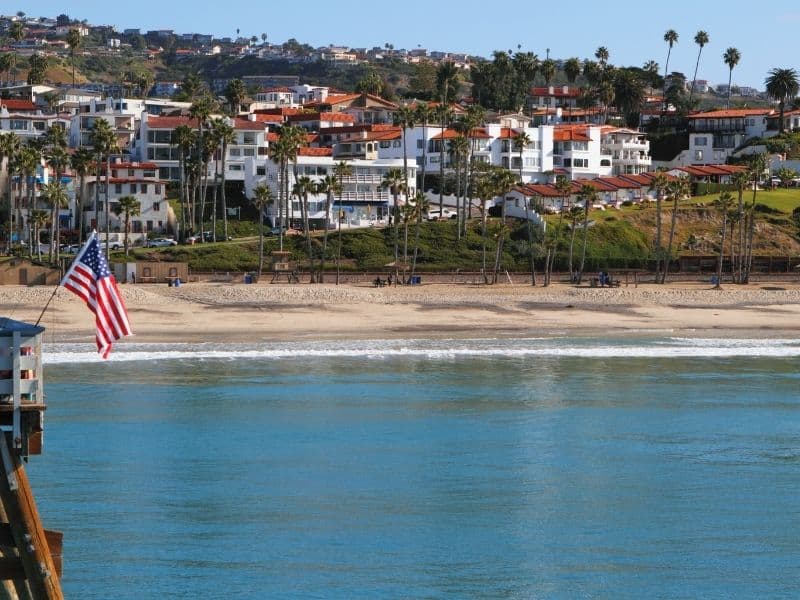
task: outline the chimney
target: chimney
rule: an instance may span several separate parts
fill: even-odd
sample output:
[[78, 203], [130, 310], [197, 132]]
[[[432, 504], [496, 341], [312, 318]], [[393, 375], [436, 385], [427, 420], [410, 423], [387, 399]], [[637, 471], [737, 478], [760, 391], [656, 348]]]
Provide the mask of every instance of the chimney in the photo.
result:
[[549, 86], [548, 89], [548, 93], [549, 95], [553, 95], [554, 93], [554, 88], [553, 86]]

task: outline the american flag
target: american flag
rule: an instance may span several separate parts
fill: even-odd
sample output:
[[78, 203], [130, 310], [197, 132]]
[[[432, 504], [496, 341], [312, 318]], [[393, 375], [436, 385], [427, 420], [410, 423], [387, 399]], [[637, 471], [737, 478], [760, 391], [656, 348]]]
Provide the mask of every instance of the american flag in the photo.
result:
[[62, 280], [61, 285], [81, 298], [96, 316], [96, 340], [98, 351], [104, 358], [109, 357], [113, 341], [132, 334], [126, 308], [99, 242], [96, 233], [93, 233], [84, 245]]

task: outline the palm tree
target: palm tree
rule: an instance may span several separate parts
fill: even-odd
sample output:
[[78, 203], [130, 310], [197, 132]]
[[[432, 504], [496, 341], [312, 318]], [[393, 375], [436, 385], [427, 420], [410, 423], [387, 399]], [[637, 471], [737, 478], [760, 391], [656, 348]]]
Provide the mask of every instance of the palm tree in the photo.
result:
[[29, 233], [28, 237], [29, 249], [29, 256], [33, 256], [32, 236], [30, 234], [32, 223], [32, 211], [34, 210], [35, 186], [35, 178], [37, 166], [41, 164], [41, 156], [39, 150], [29, 144], [21, 147], [15, 158], [14, 167], [19, 176], [18, 215], [17, 222], [18, 234], [18, 238], [22, 240], [22, 233], [23, 219], [21, 214], [23, 205], [22, 184], [23, 179], [26, 183], [27, 202], [27, 225]]
[[0, 168], [4, 167], [6, 175], [6, 199], [8, 203], [8, 230], [6, 244], [7, 255], [11, 253], [11, 249], [13, 226], [13, 212], [12, 185], [12, 166], [16, 156], [20, 148], [20, 141], [18, 136], [13, 132], [0, 133]]
[[408, 185], [407, 143], [407, 130], [415, 127], [415, 111], [411, 106], [403, 105], [396, 110], [393, 115], [393, 124], [401, 129], [403, 149], [403, 170], [405, 174], [405, 184], [407, 189], [410, 189]]
[[311, 178], [307, 176], [301, 176], [296, 181], [293, 187], [293, 194], [299, 198], [301, 213], [301, 218], [303, 226], [303, 231], [306, 241], [308, 260], [309, 264], [310, 280], [311, 284], [315, 282], [315, 272], [308, 214], [309, 210], [308, 197], [310, 193], [316, 193], [317, 186]]
[[[99, 163], [105, 160], [105, 196], [104, 207], [106, 256], [109, 251], [109, 233], [110, 229], [109, 208], [109, 195], [110, 161], [111, 154], [117, 149], [117, 137], [107, 120], [98, 117], [94, 121], [90, 135], [90, 140]], [[95, 222], [99, 226], [99, 187], [100, 170], [98, 166], [95, 184]]]
[[68, 45], [72, 70], [72, 88], [76, 88], [75, 81], [75, 54], [82, 44], [82, 37], [78, 29], [69, 29], [66, 39]]
[[466, 234], [467, 220], [472, 218], [472, 183], [473, 157], [475, 146], [474, 139], [477, 132], [477, 128], [483, 125], [487, 111], [480, 105], [474, 104], [468, 107], [464, 121], [469, 143], [469, 150], [467, 158], [467, 170], [465, 180], [465, 195], [467, 202], [467, 218], [464, 219], [464, 231]]
[[[233, 127], [222, 119], [215, 119], [212, 123], [212, 130], [216, 141], [220, 148], [221, 158], [221, 179], [220, 183], [221, 199], [221, 206], [223, 218], [223, 239], [228, 240], [227, 202], [226, 204], [226, 181], [227, 159], [228, 146], [235, 143], [236, 139], [235, 131]], [[216, 240], [216, 230], [214, 230], [214, 240]]]
[[568, 255], [568, 265], [570, 276], [570, 280], [577, 283], [577, 278], [575, 275], [573, 260], [574, 241], [576, 236], [577, 228], [577, 221], [584, 212], [584, 208], [580, 206], [576, 205], [571, 207], [568, 214], [570, 221], [570, 239]]
[[10, 72], [14, 63], [14, 55], [11, 53], [0, 54], [0, 73], [5, 73], [6, 84], [8, 84], [10, 77]]
[[436, 96], [444, 106], [456, 101], [460, 88], [460, 77], [459, 70], [452, 61], [443, 61], [438, 67], [436, 73]]
[[595, 53], [595, 57], [603, 70], [604, 70], [608, 62], [609, 56], [609, 52], [607, 48], [602, 46], [597, 49]]
[[[49, 167], [54, 170], [54, 181], [60, 184], [62, 175], [66, 170], [70, 161], [69, 156], [65, 148], [59, 145], [55, 145], [45, 149], [44, 153], [44, 157]], [[51, 203], [52, 217], [51, 216], [52, 226], [50, 245], [50, 256], [51, 260], [58, 261], [60, 231], [60, 225], [59, 210], [62, 208], [61, 203]]]
[[728, 213], [734, 203], [734, 197], [726, 191], [721, 193], [719, 197], [714, 202], [715, 208], [721, 213], [722, 217], [721, 238], [720, 245], [717, 268], [717, 273], [715, 289], [721, 289], [722, 272], [722, 268], [724, 252]]
[[743, 196], [744, 190], [748, 185], [749, 179], [748, 171], [740, 171], [733, 174], [731, 181], [734, 188], [737, 192], [737, 211], [736, 222], [738, 226], [738, 254], [734, 257], [733, 261], [736, 265], [734, 276], [735, 283], [742, 283], [743, 276], [745, 227], [744, 200]]
[[141, 211], [141, 203], [133, 196], [127, 195], [118, 199], [117, 204], [114, 209], [115, 215], [123, 217], [124, 227], [124, 244], [125, 256], [129, 256], [129, 243], [130, 221], [130, 217], [140, 215]]
[[341, 185], [335, 175], [326, 175], [319, 183], [317, 187], [318, 192], [326, 195], [324, 227], [322, 250], [321, 261], [320, 259], [319, 283], [323, 283], [324, 279], [325, 261], [327, 256], [328, 234], [330, 227], [330, 217], [334, 194], [341, 194]]
[[[51, 205], [51, 241], [50, 245], [51, 251], [50, 255], [52, 263], [54, 257], [57, 261], [57, 252], [53, 252], [54, 241], [57, 245], [57, 220], [59, 210], [68, 206], [68, 198], [64, 186], [58, 181], [53, 182], [42, 185], [40, 196]], [[37, 236], [37, 248], [39, 245], [39, 241]], [[41, 261], [41, 252], [39, 258]]]
[[[577, 58], [573, 57], [564, 62], [563, 69], [570, 87], [574, 87], [577, 79], [581, 72], [582, 68], [581, 61]], [[571, 116], [572, 103], [569, 104], [570, 118]]]
[[758, 187], [761, 180], [767, 168], [767, 157], [764, 153], [754, 155], [751, 159], [748, 168], [748, 177], [752, 186], [753, 195], [751, 204], [748, 208], [747, 223], [747, 238], [745, 244], [745, 256], [742, 283], [748, 283], [752, 265], [752, 257], [754, 239], [756, 211], [755, 211]]
[[656, 229], [654, 244], [654, 253], [656, 261], [656, 275], [655, 280], [657, 284], [660, 280], [662, 260], [662, 204], [669, 182], [664, 172], [660, 171], [655, 174], [650, 188], [656, 191], [656, 213], [655, 217]]
[[597, 190], [592, 186], [588, 184], [584, 184], [581, 188], [579, 195], [583, 198], [583, 212], [584, 216], [583, 225], [583, 231], [582, 250], [580, 266], [576, 283], [580, 284], [584, 273], [586, 253], [588, 242], [588, 233], [589, 211], [590, 207], [596, 202], [598, 197]]
[[334, 167], [334, 175], [338, 182], [338, 192], [340, 196], [339, 205], [339, 209], [337, 212], [338, 239], [337, 258], [336, 267], [337, 265], [336, 281], [336, 285], [339, 285], [340, 279], [341, 253], [342, 247], [341, 226], [343, 209], [342, 196], [344, 188], [343, 183], [345, 177], [351, 177], [353, 173], [353, 169], [351, 165], [344, 161], [338, 161]]
[[666, 90], [670, 56], [673, 46], [678, 42], [679, 36], [675, 30], [670, 29], [665, 32], [663, 39], [668, 45], [668, 52], [665, 65], [664, 80], [664, 88], [663, 93], [665, 97], [664, 99], [662, 115], [666, 108]]
[[421, 223], [430, 208], [429, 203], [425, 195], [421, 191], [417, 191], [414, 200], [415, 232], [415, 237], [414, 248], [411, 271], [411, 276], [415, 276], [417, 262], [419, 251], [419, 245], [420, 229]]
[[798, 94], [798, 73], [794, 69], [788, 68], [775, 68], [769, 71], [768, 76], [765, 81], [767, 94], [772, 98], [778, 101], [780, 117], [779, 133], [784, 133], [784, 116], [785, 104], [789, 101], [795, 98]]
[[729, 47], [723, 55], [724, 63], [729, 67], [729, 81], [727, 95], [726, 108], [730, 108], [730, 102], [732, 78], [732, 71], [738, 64], [741, 58], [741, 53], [734, 47]]
[[[183, 124], [177, 126], [172, 133], [171, 140], [172, 144], [178, 148], [180, 179], [181, 228], [179, 239], [182, 243], [186, 238], [187, 222], [187, 214], [189, 211], [188, 201], [186, 167], [187, 159], [196, 142], [194, 130], [188, 126]], [[193, 222], [193, 218], [190, 214], [190, 222]]]
[[423, 143], [422, 148], [423, 152], [422, 157], [422, 164], [420, 184], [418, 188], [425, 192], [427, 165], [427, 148], [428, 142], [427, 127], [432, 115], [431, 107], [425, 102], [418, 102], [415, 107], [415, 121], [422, 126], [422, 141]]
[[[216, 108], [215, 103], [210, 96], [204, 95], [193, 102], [189, 110], [189, 116], [197, 121], [197, 153], [200, 159], [201, 188], [200, 190], [201, 208], [205, 203], [208, 178], [207, 175], [207, 166], [209, 155], [204, 133], [204, 127], [210, 116]], [[196, 214], [198, 231], [202, 232], [203, 226], [203, 212], [202, 209], [198, 217]], [[200, 241], [202, 242], [204, 237], [201, 234]]]
[[691, 108], [695, 88], [698, 69], [703, 47], [710, 42], [709, 36], [705, 31], [699, 30], [694, 37], [694, 41], [699, 47], [694, 75], [691, 87], [689, 99], [689, 105]]
[[70, 157], [70, 165], [74, 173], [78, 176], [79, 182], [76, 194], [76, 226], [78, 230], [78, 239], [80, 245], [83, 241], [83, 230], [84, 226], [83, 219], [85, 196], [86, 177], [93, 169], [95, 165], [95, 161], [93, 151], [87, 148], [81, 147], [76, 150]]
[[38, 255], [38, 261], [42, 263], [42, 258], [40, 238], [42, 228], [46, 226], [50, 218], [49, 212], [45, 210], [33, 210], [31, 216], [33, 227], [33, 235], [36, 251]]
[[439, 122], [441, 129], [441, 133], [439, 137], [439, 207], [440, 215], [443, 214], [444, 169], [445, 149], [445, 136], [446, 128], [453, 115], [453, 110], [445, 104], [441, 103], [434, 108], [434, 116]]
[[400, 193], [405, 191], [404, 184], [405, 178], [400, 170], [401, 169], [393, 168], [386, 172], [381, 183], [381, 188], [390, 190], [393, 197], [393, 203], [391, 211], [391, 220], [394, 231], [394, 256], [395, 272], [397, 276], [399, 256], [399, 222], [400, 212], [399, 197]]
[[[7, 36], [17, 44], [25, 38], [26, 32], [24, 24], [20, 21], [12, 22], [7, 31]], [[16, 45], [13, 51], [13, 81], [16, 82], [17, 76], [17, 69], [18, 53]]]
[[531, 139], [524, 130], [516, 133], [512, 139], [513, 148], [519, 152], [519, 182], [520, 184], [524, 183], [523, 178], [523, 153], [525, 148], [531, 144]]
[[231, 79], [225, 89], [224, 93], [225, 97], [228, 101], [231, 113], [234, 117], [238, 114], [241, 107], [241, 103], [247, 95], [247, 90], [241, 79]]
[[[546, 87], [549, 87], [557, 71], [557, 66], [554, 60], [548, 58], [540, 64], [540, 72], [545, 82]], [[549, 106], [546, 106], [544, 124], [547, 126]]]
[[259, 260], [258, 273], [260, 277], [263, 271], [264, 257], [264, 226], [263, 228], [264, 215], [265, 209], [274, 202], [274, 199], [271, 188], [263, 184], [259, 184], [253, 190], [254, 197], [251, 199], [258, 212], [259, 238]]
[[462, 191], [466, 201], [466, 186], [462, 186], [464, 172], [467, 170], [466, 159], [469, 153], [469, 141], [465, 136], [460, 133], [456, 137], [450, 140], [449, 145], [449, 150], [452, 154], [455, 167], [456, 193], [457, 230], [457, 237], [460, 241], [462, 230], [462, 222], [465, 218], [464, 206], [462, 203]]
[[569, 197], [572, 193], [573, 186], [569, 179], [563, 176], [558, 176], [554, 185], [555, 188], [558, 193], [561, 200], [560, 205], [558, 225], [555, 229], [552, 237], [551, 246], [548, 250], [548, 252], [544, 286], [549, 286], [561, 235], [563, 224], [563, 219]]
[[671, 218], [671, 222], [666, 253], [663, 270], [660, 283], [664, 284], [672, 257], [672, 250], [674, 239], [674, 234], [676, 229], [678, 208], [679, 201], [690, 194], [690, 183], [688, 179], [684, 178], [675, 178], [667, 184], [667, 191], [668, 197], [672, 200], [673, 204]]

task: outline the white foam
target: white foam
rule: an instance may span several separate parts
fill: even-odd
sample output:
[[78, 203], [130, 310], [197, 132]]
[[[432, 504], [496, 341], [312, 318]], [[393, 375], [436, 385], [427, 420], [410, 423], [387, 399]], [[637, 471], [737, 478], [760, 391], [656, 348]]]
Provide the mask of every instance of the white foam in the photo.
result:
[[[788, 339], [715, 339], [671, 338], [604, 341], [566, 338], [447, 340], [387, 340], [265, 343], [259, 344], [122, 344], [115, 348], [108, 362], [192, 360], [269, 360], [315, 358], [346, 358], [372, 360], [382, 360], [398, 357], [438, 360], [452, 360], [460, 358], [519, 358], [532, 357], [631, 358], [800, 357], [800, 340]], [[46, 364], [104, 362], [90, 345], [55, 345], [45, 345], [43, 359]]]

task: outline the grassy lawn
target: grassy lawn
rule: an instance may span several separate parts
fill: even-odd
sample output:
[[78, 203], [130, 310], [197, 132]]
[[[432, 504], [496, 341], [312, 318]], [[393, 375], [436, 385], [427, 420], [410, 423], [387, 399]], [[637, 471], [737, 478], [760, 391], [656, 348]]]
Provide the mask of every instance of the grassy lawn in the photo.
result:
[[[800, 188], [779, 188], [774, 190], [761, 190], [757, 192], [756, 202], [788, 214], [791, 214], [794, 209], [800, 206]], [[711, 194], [692, 198], [692, 202], [707, 204], [713, 202], [720, 194]], [[746, 191], [744, 195], [745, 202], [749, 204], [752, 200], [752, 191]], [[732, 192], [734, 198], [738, 198], [736, 192]]]

